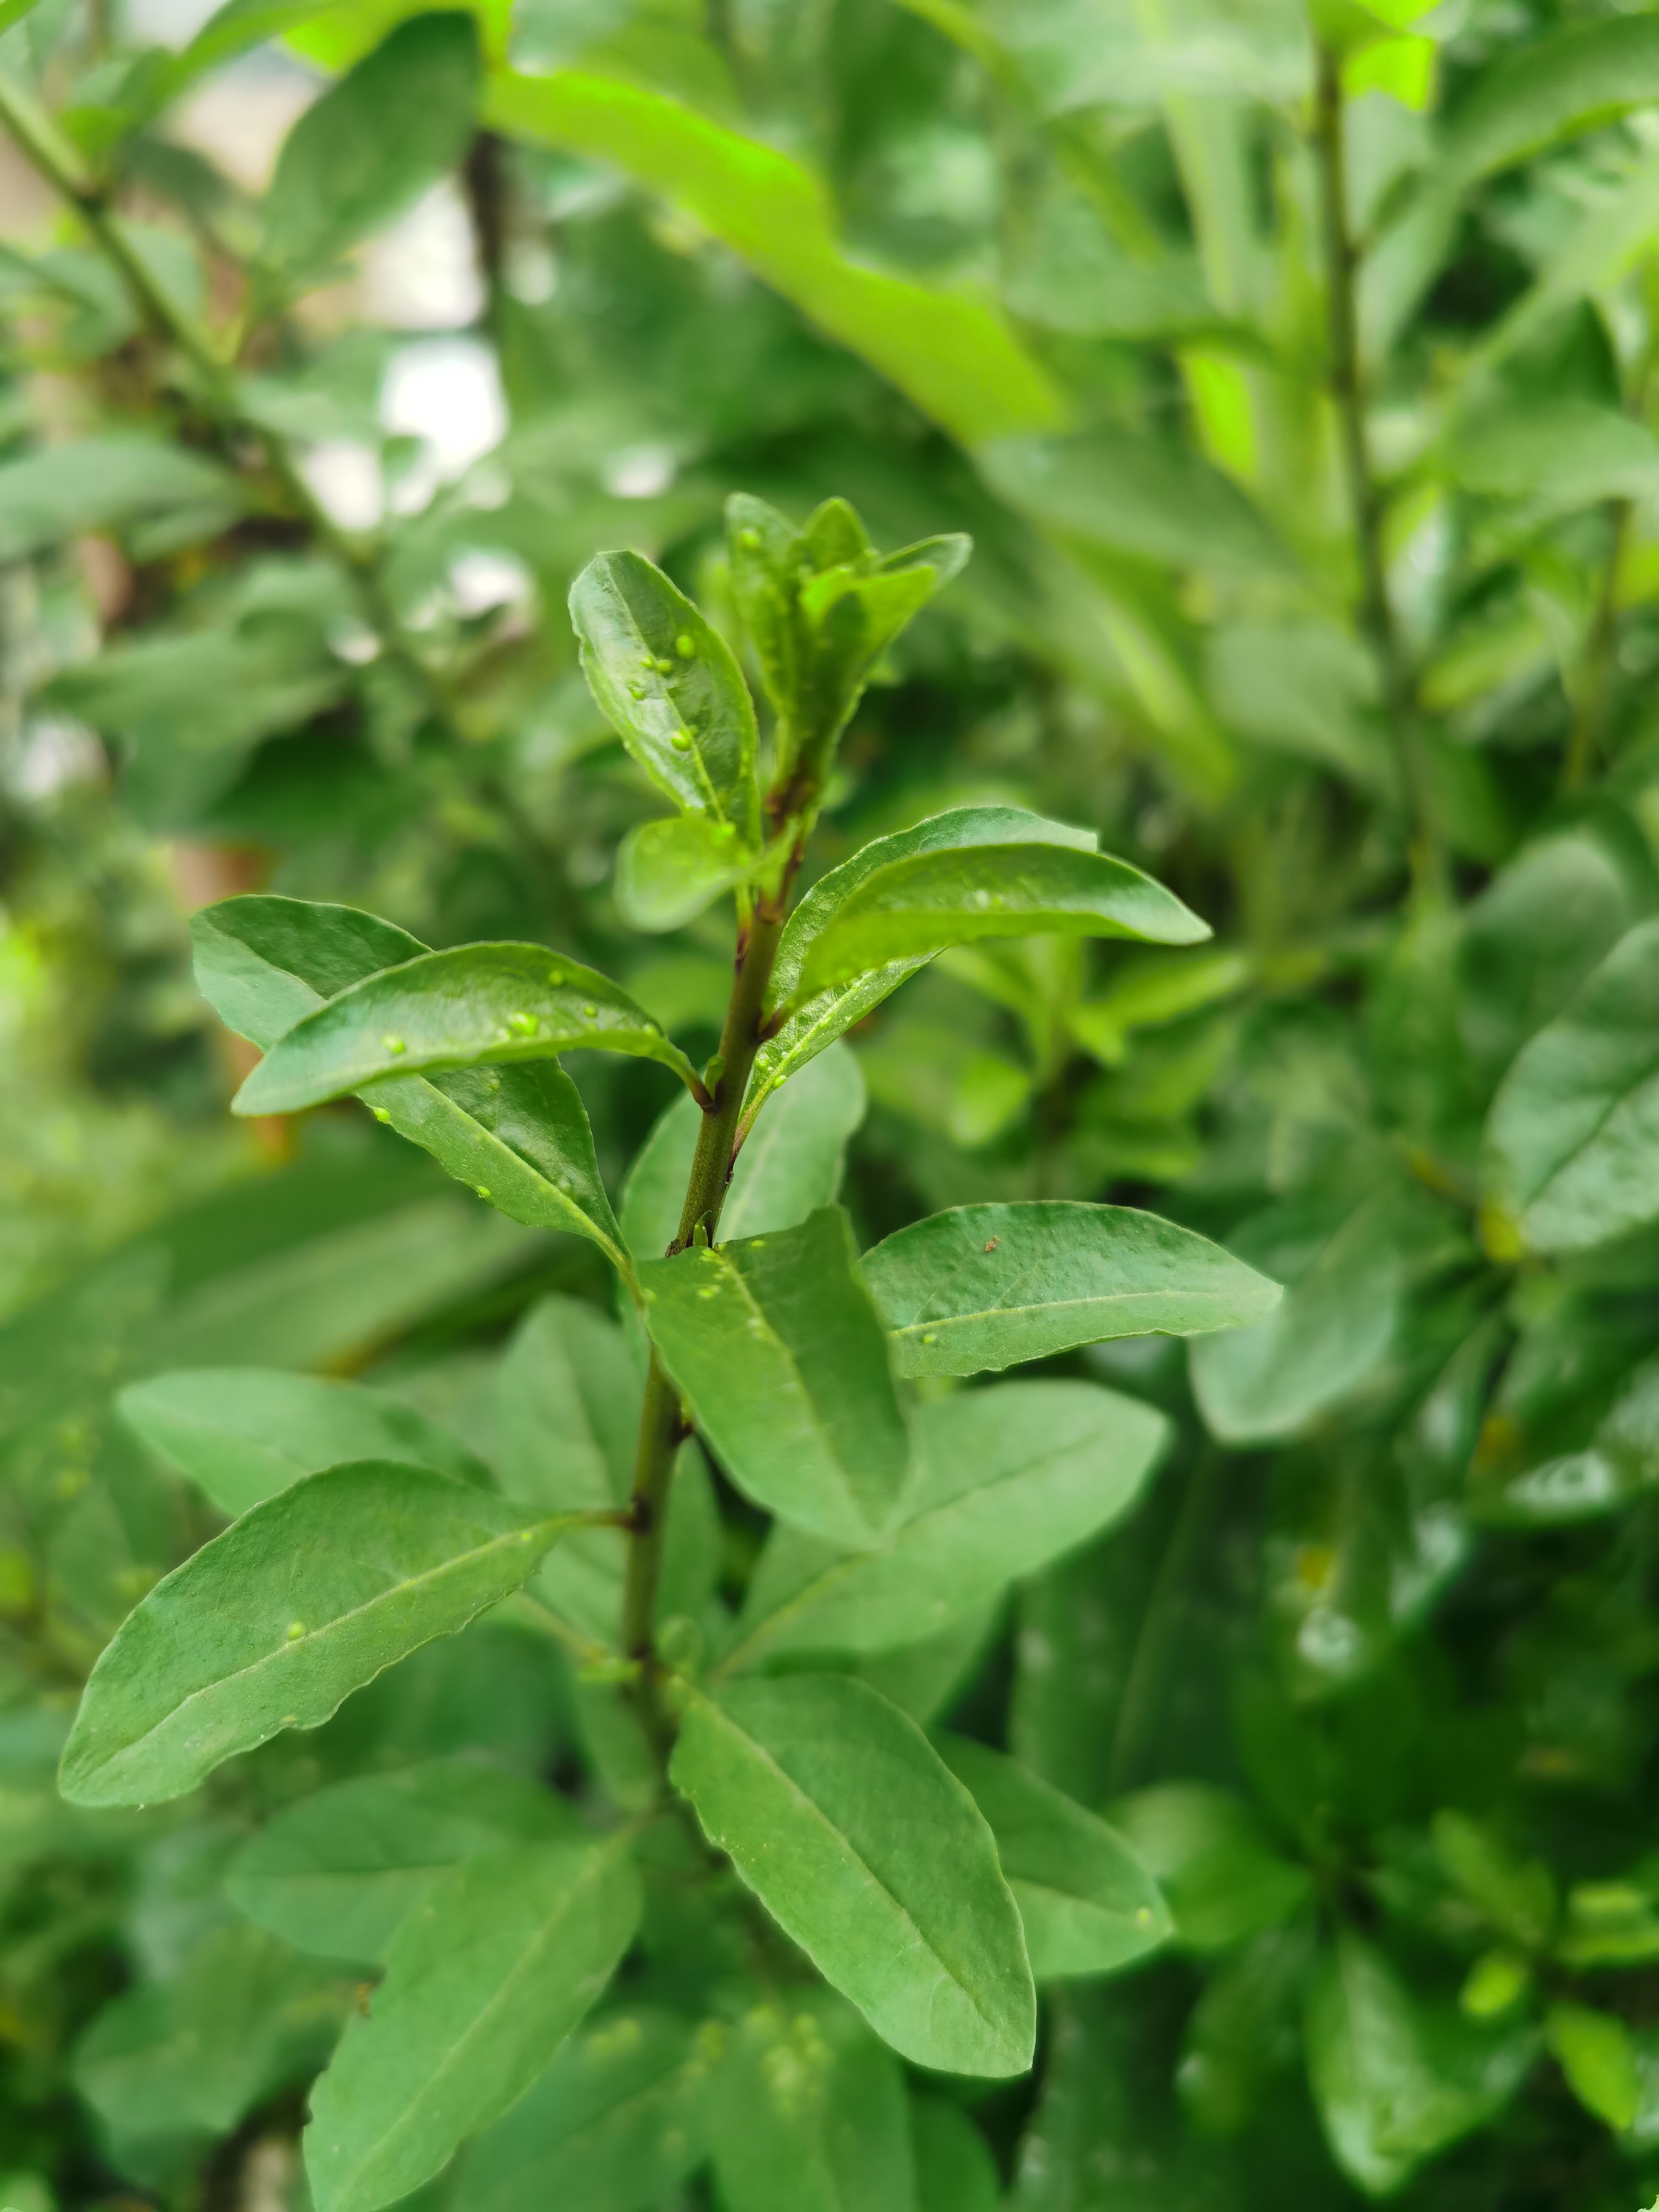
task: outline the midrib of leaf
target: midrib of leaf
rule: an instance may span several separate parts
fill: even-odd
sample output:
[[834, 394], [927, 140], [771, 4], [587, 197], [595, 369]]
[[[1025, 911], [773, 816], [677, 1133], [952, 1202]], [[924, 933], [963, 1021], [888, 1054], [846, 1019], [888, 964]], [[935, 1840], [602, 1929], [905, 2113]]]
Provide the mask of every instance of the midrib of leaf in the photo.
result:
[[[703, 758], [702, 732], [690, 730], [690, 725], [682, 715], [679, 726], [689, 731], [691, 737], [691, 757], [711, 810], [718, 822], [724, 825], [727, 818], [715, 790]], [[631, 611], [628, 609], [629, 629], [635, 641], [635, 647], [642, 658], [655, 658], [646, 653], [646, 642]], [[664, 685], [664, 691], [677, 714], [680, 712]], [[627, 602], [619, 592], [617, 598], [626, 609]]]
[[1218, 1291], [1158, 1290], [1154, 1291], [1122, 1291], [1091, 1297], [1016, 1305], [1001, 1304], [946, 1315], [929, 1315], [926, 1310], [911, 1322], [890, 1329], [887, 1333], [896, 1340], [908, 1336], [927, 1327], [941, 1331], [999, 1317], [1041, 1314], [1058, 1316], [1121, 1305], [1127, 1303], [1219, 1302], [1224, 1295]]
[[234, 1671], [190, 1692], [160, 1721], [122, 1748], [125, 1754], [139, 1750], [200, 1701], [210, 1698], [228, 1686], [246, 1684], [274, 1663], [295, 1656], [369, 1614], [386, 1602], [435, 1583], [459, 1568], [487, 1559], [493, 1553], [514, 1545], [532, 1544], [542, 1535], [550, 1543], [563, 1527], [585, 1519], [582, 1514], [568, 1514], [552, 1517], [507, 1534], [387, 1587], [361, 1604]]
[[[610, 1868], [617, 1856], [630, 1846], [639, 1824], [635, 1822], [617, 1832], [615, 1837], [595, 1850], [580, 1879], [562, 1897], [555, 1911], [544, 1922], [496, 1993], [477, 2012], [422, 2083], [422, 2092], [428, 2094], [453, 2070], [458, 2061], [487, 2023], [491, 2022], [510, 1995], [514, 1995], [539, 1960], [551, 1936], [566, 1922], [571, 1908]], [[351, 2171], [345, 2188], [351, 2188], [407, 2124], [409, 2112], [418, 2100], [412, 2092], [399, 2114], [366, 2151]]]
[[1651, 1083], [1659, 1071], [1659, 1057], [1651, 1057], [1641, 1074], [1612, 1098], [1590, 1130], [1550, 1170], [1530, 1198], [1522, 1201], [1523, 1213], [1538, 1205], [1590, 1146], [1602, 1137], [1610, 1121], [1636, 1095], [1640, 1089]]
[[[915, 1945], [934, 1961], [945, 1980], [965, 1996], [975, 2014], [1000, 2043], [1004, 2039], [1000, 2029], [966, 1983], [960, 1979], [909, 1911], [885, 1885], [819, 1805], [779, 1765], [757, 1741], [745, 1733], [710, 1700], [701, 1700], [776, 1778], [788, 1796], [808, 1811], [819, 1827], [842, 1849], [846, 1856], [857, 1867], [872, 1889], [886, 1899], [914, 1938]], [[938, 1991], [934, 1991], [929, 2008], [937, 2003]]]

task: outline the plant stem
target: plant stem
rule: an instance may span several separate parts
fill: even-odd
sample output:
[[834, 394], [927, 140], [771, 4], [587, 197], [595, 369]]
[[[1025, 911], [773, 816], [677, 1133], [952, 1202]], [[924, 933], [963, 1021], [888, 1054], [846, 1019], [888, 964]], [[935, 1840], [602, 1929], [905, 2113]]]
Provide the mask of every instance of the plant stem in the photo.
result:
[[1415, 690], [1388, 588], [1382, 529], [1383, 503], [1373, 473], [1365, 422], [1360, 358], [1356, 276], [1358, 256], [1351, 228], [1346, 185], [1345, 114], [1339, 55], [1322, 42], [1317, 48], [1313, 136], [1320, 172], [1326, 285], [1328, 385], [1339, 425], [1343, 466], [1360, 571], [1359, 621], [1377, 667], [1384, 704], [1395, 736], [1416, 826], [1414, 860], [1419, 878], [1434, 878], [1440, 871]]
[[1633, 509], [1630, 500], [1620, 499], [1607, 503], [1612, 539], [1579, 668], [1572, 722], [1563, 764], [1560, 787], [1564, 793], [1571, 793], [1583, 785], [1591, 763], [1601, 725], [1617, 629], [1620, 576], [1630, 534]]
[[459, 702], [446, 678], [430, 665], [404, 629], [386, 591], [376, 553], [341, 530], [313, 494], [287, 439], [246, 416], [239, 403], [230, 365], [220, 357], [208, 337], [163, 290], [116, 222], [103, 186], [88, 173], [76, 151], [15, 86], [0, 76], [0, 120], [39, 175], [76, 210], [96, 245], [125, 284], [143, 321], [189, 362], [204, 403], [222, 432], [250, 434], [259, 442], [286, 499], [352, 581], [364, 618], [384, 649], [415, 681], [431, 710], [457, 738], [465, 735]]
[[[690, 1245], [699, 1231], [712, 1244], [731, 1176], [740, 1109], [761, 1038], [764, 1000], [782, 929], [791, 870], [774, 902], [761, 902], [739, 934], [732, 986], [720, 1044], [720, 1069], [702, 1115], [678, 1231], [670, 1254]], [[656, 1604], [675, 1455], [685, 1429], [678, 1392], [653, 1349], [647, 1374], [635, 1459], [621, 1633], [623, 1654], [641, 1662], [636, 1702], [647, 1735], [659, 1759], [664, 1761], [673, 1734], [653, 1656]]]

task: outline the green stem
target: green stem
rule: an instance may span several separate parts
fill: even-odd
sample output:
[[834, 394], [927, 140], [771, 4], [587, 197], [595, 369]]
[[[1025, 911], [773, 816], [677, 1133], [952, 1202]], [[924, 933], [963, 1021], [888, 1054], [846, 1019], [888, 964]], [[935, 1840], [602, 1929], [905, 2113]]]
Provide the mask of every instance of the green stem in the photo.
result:
[[1365, 422], [1360, 360], [1356, 276], [1358, 258], [1350, 224], [1346, 185], [1345, 112], [1339, 55], [1322, 43], [1317, 51], [1313, 138], [1320, 171], [1327, 304], [1328, 385], [1339, 425], [1344, 471], [1360, 571], [1359, 621], [1377, 667], [1386, 710], [1395, 734], [1415, 821], [1417, 870], [1420, 878], [1437, 879], [1441, 872], [1415, 690], [1389, 591], [1382, 541], [1383, 502], [1372, 469]]
[[447, 680], [428, 663], [397, 616], [386, 591], [376, 553], [341, 530], [312, 492], [287, 440], [248, 418], [239, 404], [232, 370], [204, 332], [160, 286], [114, 218], [105, 190], [51, 121], [15, 85], [0, 76], [0, 121], [42, 179], [76, 210], [100, 252], [123, 280], [145, 323], [189, 362], [204, 403], [222, 429], [257, 438], [289, 502], [350, 579], [364, 617], [385, 652], [412, 677], [430, 708], [457, 738], [465, 734], [459, 703]]
[[[759, 904], [739, 937], [732, 985], [720, 1042], [719, 1077], [710, 1085], [711, 1103], [703, 1110], [679, 1227], [670, 1254], [689, 1246], [699, 1232], [712, 1244], [732, 1170], [741, 1105], [761, 1040], [765, 998], [784, 922], [788, 878], [774, 902]], [[647, 1375], [636, 1449], [621, 1633], [623, 1653], [640, 1662], [636, 1701], [642, 1724], [659, 1760], [665, 1761], [673, 1732], [654, 1658], [655, 1614], [674, 1460], [685, 1428], [678, 1392], [653, 1349]]]

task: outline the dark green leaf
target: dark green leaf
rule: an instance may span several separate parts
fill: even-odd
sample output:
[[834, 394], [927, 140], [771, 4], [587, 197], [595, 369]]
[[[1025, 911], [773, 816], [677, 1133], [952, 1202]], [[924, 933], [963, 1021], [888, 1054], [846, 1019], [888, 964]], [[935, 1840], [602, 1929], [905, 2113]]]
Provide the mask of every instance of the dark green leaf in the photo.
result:
[[[696, 609], [654, 565], [635, 553], [600, 554], [581, 572], [570, 590], [570, 616], [580, 643], [583, 672], [598, 705], [653, 782], [686, 812], [729, 831], [732, 847], [757, 848], [761, 834], [755, 714], [746, 685], [728, 646]], [[718, 842], [709, 842], [705, 853], [718, 853]]]
[[1291, 1915], [1310, 1893], [1307, 1874], [1282, 1857], [1269, 1842], [1247, 1803], [1230, 1792], [1207, 1784], [1169, 1783], [1119, 1801], [1108, 1808], [1112, 1821], [1162, 1889], [1172, 1916], [1176, 1941], [1200, 1953], [1224, 1948]]
[[793, 1003], [799, 1011], [817, 994], [902, 962], [925, 960], [950, 945], [993, 938], [1048, 933], [1115, 938], [1182, 945], [1208, 938], [1209, 927], [1153, 879], [1112, 856], [1044, 842], [991, 845], [975, 851], [923, 850], [880, 865], [841, 899], [834, 915], [805, 952]]
[[1254, 1322], [1279, 1302], [1279, 1287], [1209, 1241], [1153, 1215], [1126, 1208], [1053, 1200], [958, 1207], [899, 1230], [865, 1256], [864, 1271], [890, 1340], [896, 1369], [902, 1375], [964, 1375], [1049, 1356], [1079, 1345], [1147, 1334], [1192, 1335]]
[[909, 2108], [916, 2185], [915, 2212], [996, 2212], [1000, 2201], [1000, 2177], [986, 2140], [965, 2112], [940, 2097], [912, 2095]]
[[889, 2043], [915, 2063], [939, 2069], [1000, 2076], [1023, 2073], [1031, 2062], [1036, 2005], [1018, 1911], [1000, 1872], [990, 1829], [917, 1729], [871, 1691], [842, 1676], [802, 1675], [732, 1684], [716, 1702], [690, 1694], [671, 1769], [673, 1782], [691, 1801], [711, 1841], [726, 1851], [769, 1912]]
[[653, 1059], [671, 1067], [690, 1085], [696, 1080], [686, 1058], [625, 992], [598, 972], [533, 945], [473, 945], [419, 957], [358, 982], [301, 1019], [279, 1038], [241, 1087], [233, 1109], [245, 1115], [295, 1111], [360, 1089], [380, 1079], [545, 1059], [573, 1048], [602, 1048]]
[[305, 1951], [358, 1963], [380, 1960], [394, 1931], [427, 1887], [447, 1867], [511, 1843], [554, 1839], [571, 1834], [576, 1817], [566, 1801], [525, 1779], [475, 1762], [446, 1759], [341, 1782], [286, 1808], [239, 1852], [227, 1875], [227, 1893], [248, 1918]]
[[1578, 990], [1563, 1013], [1525, 1045], [1493, 1101], [1486, 1132], [1483, 1170], [1487, 1206], [1498, 1232], [1541, 1252], [1579, 1251], [1659, 1218], [1659, 1136], [1653, 1123], [1659, 1095], [1659, 922], [1646, 922], [1628, 932]]
[[901, 1523], [882, 1549], [843, 1556], [790, 1528], [775, 1532], [749, 1590], [737, 1659], [788, 1650], [876, 1651], [919, 1641], [972, 1614], [1004, 1588], [1097, 1534], [1133, 1505], [1164, 1444], [1169, 1425], [1153, 1408], [1074, 1380], [1006, 1383], [923, 1404], [915, 1416], [915, 1466], [902, 1500]]
[[283, 145], [265, 201], [261, 258], [290, 286], [316, 276], [350, 246], [391, 223], [459, 162], [471, 137], [481, 74], [476, 22], [470, 13], [421, 14], [398, 26], [377, 48], [305, 111]]
[[219, 1510], [234, 1519], [301, 1477], [347, 1462], [373, 1459], [422, 1466], [477, 1486], [490, 1486], [488, 1471], [453, 1435], [397, 1399], [355, 1383], [255, 1368], [214, 1368], [165, 1374], [128, 1387], [118, 1401], [123, 1419], [172, 1471], [195, 1484]]
[[545, 2212], [550, 2195], [586, 2212], [653, 2212], [706, 2154], [714, 2039], [686, 2020], [653, 2007], [632, 2005], [592, 2020], [568, 2038], [548, 2069], [509, 2113], [468, 2148], [451, 2198], [457, 2212]]
[[15, 562], [38, 550], [89, 532], [121, 528], [170, 515], [202, 515], [198, 536], [211, 536], [235, 517], [243, 502], [235, 478], [197, 453], [135, 434], [79, 441], [0, 465], [0, 562]]
[[333, 2063], [313, 2091], [304, 2155], [318, 2212], [376, 2212], [441, 2172], [462, 2140], [497, 2119], [535, 2079], [600, 1994], [631, 1942], [641, 1909], [641, 1891], [625, 1832], [601, 1843], [530, 1844], [505, 1847], [463, 1862], [436, 1879], [392, 1937], [369, 2018], [352, 2021]]
[[224, 901], [193, 915], [191, 924], [197, 984], [227, 1026], [266, 1051], [302, 1017], [367, 976], [419, 957], [428, 949], [406, 932], [357, 908], [264, 895], [245, 895]]
[[890, 2054], [870, 2036], [855, 2014], [820, 1988], [791, 1989], [787, 2003], [759, 2006], [739, 2022], [714, 2082], [712, 2106], [714, 2160], [723, 2204], [732, 2212], [915, 2212], [912, 2156], [902, 2073]]
[[562, 1517], [535, 1518], [476, 1489], [411, 1467], [366, 1462], [310, 1475], [256, 1507], [159, 1583], [131, 1614], [94, 1666], [63, 1756], [62, 1788], [71, 1803], [127, 1805], [184, 1795], [226, 1758], [253, 1747], [285, 1728], [319, 1726], [351, 1692], [434, 1637], [453, 1632], [522, 1583], [568, 1523]]
[[1034, 1979], [1042, 1982], [1115, 1972], [1161, 1946], [1171, 1933], [1170, 1916], [1154, 1881], [1124, 1839], [1103, 1821], [1006, 1756], [964, 1737], [936, 1737], [942, 1758], [973, 1796], [995, 1837], [1000, 1865], [1019, 1909]]
[[746, 1494], [792, 1523], [837, 1543], [865, 1547], [878, 1542], [900, 1496], [908, 1444], [888, 1368], [883, 1334], [858, 1272], [846, 1218], [838, 1208], [824, 1207], [795, 1229], [644, 1263], [640, 1269], [647, 1328], [697, 1427], [732, 1479]]

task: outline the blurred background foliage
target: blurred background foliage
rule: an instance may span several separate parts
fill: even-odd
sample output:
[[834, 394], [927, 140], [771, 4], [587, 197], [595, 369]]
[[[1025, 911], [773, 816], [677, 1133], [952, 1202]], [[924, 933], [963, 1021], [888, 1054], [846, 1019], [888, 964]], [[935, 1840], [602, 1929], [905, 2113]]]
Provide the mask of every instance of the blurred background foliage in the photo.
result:
[[[596, 548], [645, 550], [722, 617], [721, 499], [740, 486], [794, 514], [844, 493], [884, 544], [966, 528], [975, 561], [896, 652], [850, 734], [811, 867], [949, 805], [1000, 796], [1090, 826], [1212, 921], [1214, 946], [1160, 957], [1046, 939], [951, 953], [854, 1036], [870, 1108], [850, 1146], [846, 1197], [865, 1240], [969, 1196], [1119, 1197], [1204, 1229], [1291, 1285], [1279, 1315], [1239, 1336], [1106, 1346], [1066, 1362], [1171, 1411], [1182, 1438], [1139, 1518], [888, 1685], [1118, 1820], [1167, 1886], [1178, 1943], [1132, 1976], [1052, 1996], [1036, 2075], [967, 2105], [1017, 2212], [1316, 2212], [1386, 2195], [1424, 2212], [1632, 2212], [1659, 2188], [1659, 1855], [1654, 1846], [1659, 1141], [1642, 1085], [1659, 1063], [1648, 932], [1659, 908], [1659, 453], [1651, 422], [1659, 289], [1659, 18], [1634, 10], [1480, 0], [483, 0], [476, 15], [410, 15], [401, 0], [233, 0], [207, 23], [172, 0], [3, 0], [0, 296], [0, 2202], [19, 2212], [131, 2199], [269, 2212], [301, 2199], [293, 2136], [349, 1988], [234, 1911], [222, 1872], [261, 1815], [329, 1780], [464, 1752], [578, 1787], [606, 1731], [551, 1644], [501, 1619], [439, 1647], [164, 1814], [72, 1814], [54, 1796], [55, 1755], [85, 1668], [132, 1601], [214, 1524], [120, 1422], [119, 1388], [169, 1367], [251, 1364], [368, 1378], [484, 1446], [501, 1346], [543, 1294], [605, 1295], [587, 1248], [505, 1224], [349, 1108], [246, 1131], [226, 1116], [236, 1054], [189, 980], [188, 911], [251, 884], [369, 906], [426, 939], [540, 938], [619, 975], [696, 1057], [712, 1050], [726, 989], [723, 924], [644, 935], [617, 902], [615, 849], [656, 805], [580, 685], [563, 599]], [[1534, 1163], [1539, 1056], [1626, 1068], [1622, 1149], [1553, 1199]], [[576, 1060], [612, 1189], [672, 1088], [659, 1069]], [[987, 2166], [922, 2103], [917, 2212], [991, 2202]], [[592, 2184], [582, 2212], [739, 2202], [693, 2161], [689, 2172]], [[438, 2186], [464, 2212], [549, 2201], [500, 2154]], [[754, 1536], [731, 1515], [721, 1588], [741, 1594]], [[827, 2166], [772, 2201], [841, 2205]]]

